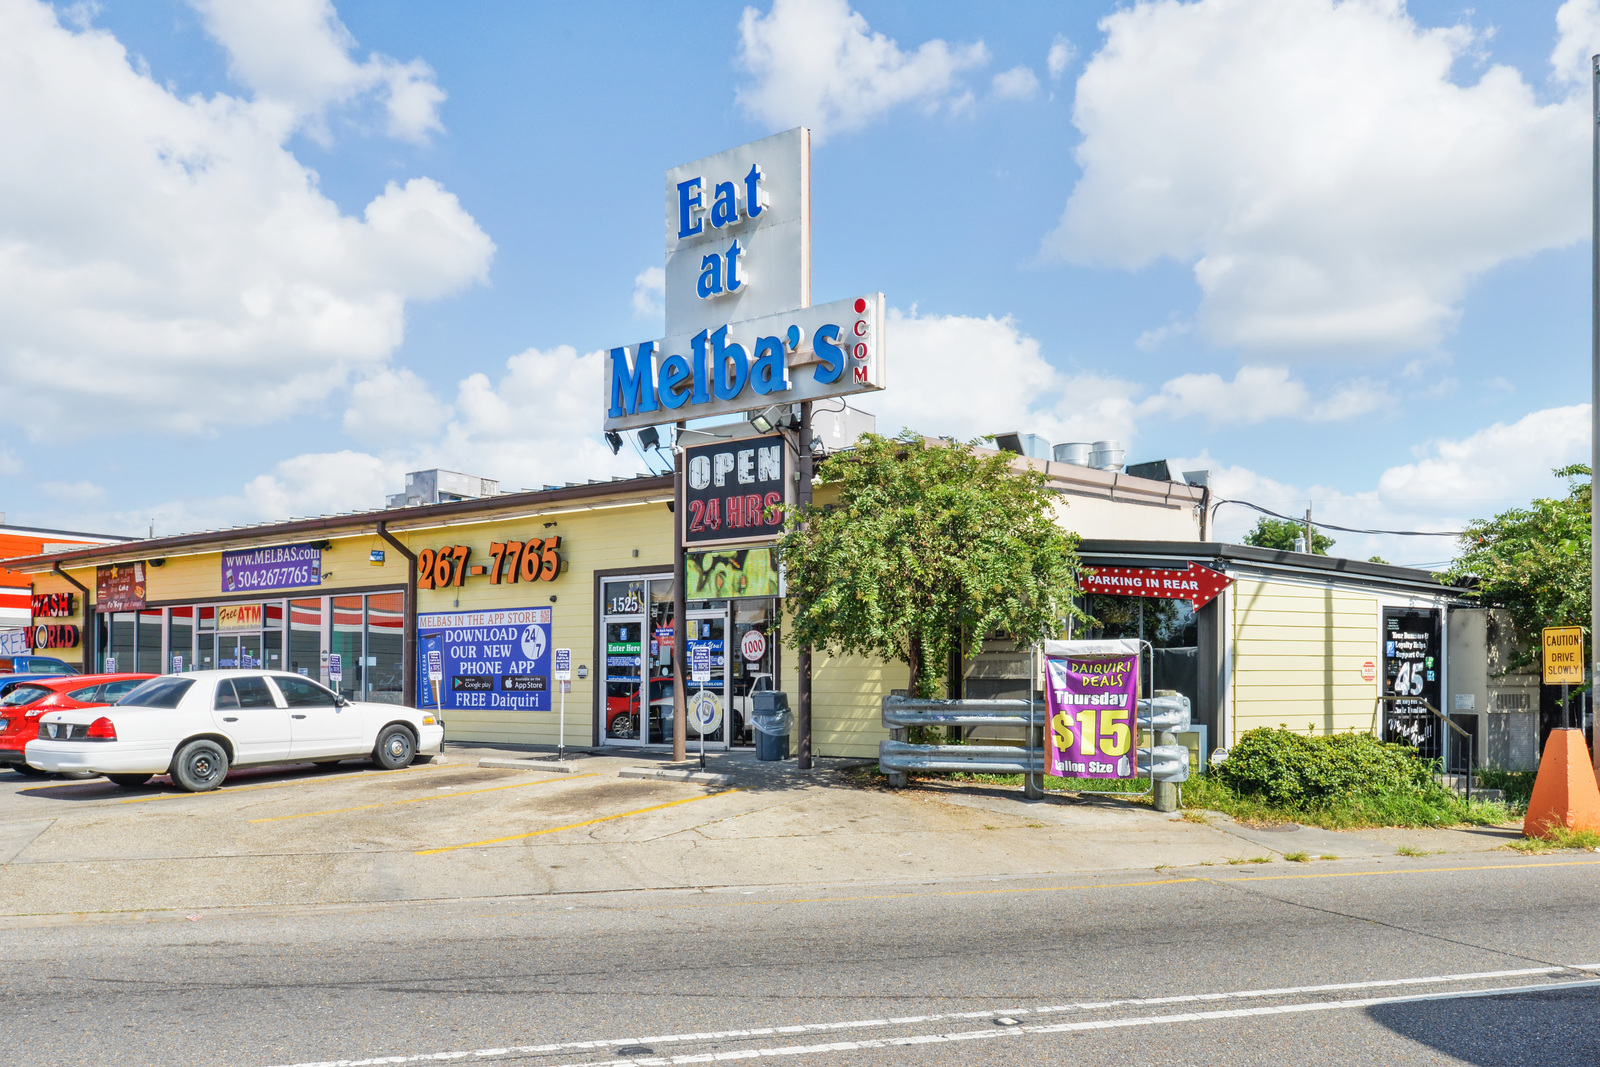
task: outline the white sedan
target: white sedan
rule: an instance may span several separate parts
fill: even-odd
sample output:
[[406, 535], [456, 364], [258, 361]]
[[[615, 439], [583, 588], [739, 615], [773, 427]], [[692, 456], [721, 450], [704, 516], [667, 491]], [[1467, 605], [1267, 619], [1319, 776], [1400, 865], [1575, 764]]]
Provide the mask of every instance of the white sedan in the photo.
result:
[[351, 701], [298, 674], [245, 670], [225, 670], [158, 677], [143, 683], [112, 706], [51, 712], [40, 719], [38, 738], [26, 742], [25, 762], [41, 771], [101, 773], [121, 787], [138, 787], [157, 774], [167, 774], [183, 789], [196, 792], [217, 788], [231, 767], [290, 762], [334, 762], [345, 758], [368, 757], [384, 769], [400, 769], [420, 758], [425, 761], [440, 751], [444, 730], [433, 714], [400, 705]]

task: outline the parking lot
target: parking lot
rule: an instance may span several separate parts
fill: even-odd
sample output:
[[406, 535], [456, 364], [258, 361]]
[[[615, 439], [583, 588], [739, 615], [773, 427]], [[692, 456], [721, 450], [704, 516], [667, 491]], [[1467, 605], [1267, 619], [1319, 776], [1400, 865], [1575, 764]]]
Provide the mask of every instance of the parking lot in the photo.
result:
[[[214, 793], [186, 794], [159, 777], [149, 787], [126, 791], [103, 779], [40, 779], [0, 773], [0, 915], [38, 917], [189, 909], [470, 898], [695, 887], [830, 884], [1046, 874], [1073, 871], [1215, 864], [1303, 848], [1295, 835], [1192, 822], [1117, 802], [1088, 802], [1060, 796], [1029, 805], [1014, 792], [978, 787], [923, 787], [898, 793], [848, 784], [837, 769], [799, 776], [792, 765], [723, 764], [725, 782], [703, 784], [621, 776], [652, 765], [638, 755], [576, 758], [572, 773], [478, 766], [481, 757], [509, 755], [454, 746], [436, 763], [387, 772], [358, 761], [332, 767], [286, 766], [235, 771]], [[1339, 856], [1394, 856], [1395, 844], [1365, 834], [1340, 842]], [[1442, 842], [1452, 850], [1496, 847], [1498, 838], [1461, 836]]]

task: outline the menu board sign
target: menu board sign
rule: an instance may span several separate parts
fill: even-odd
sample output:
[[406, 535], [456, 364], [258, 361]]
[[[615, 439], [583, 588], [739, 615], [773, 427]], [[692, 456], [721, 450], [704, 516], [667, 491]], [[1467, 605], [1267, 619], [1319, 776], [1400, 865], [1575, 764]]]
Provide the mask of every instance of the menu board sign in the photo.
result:
[[119, 612], [140, 610], [145, 607], [146, 584], [145, 579], [145, 563], [134, 562], [99, 566], [96, 571], [96, 611], [101, 612]]

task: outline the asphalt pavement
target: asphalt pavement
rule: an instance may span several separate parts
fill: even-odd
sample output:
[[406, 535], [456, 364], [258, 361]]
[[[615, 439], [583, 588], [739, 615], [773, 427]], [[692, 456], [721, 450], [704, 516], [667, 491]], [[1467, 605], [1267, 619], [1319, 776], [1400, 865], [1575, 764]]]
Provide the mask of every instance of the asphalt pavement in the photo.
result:
[[495, 896], [487, 899], [0, 918], [0, 1063], [278, 1067], [316, 1063], [667, 1064], [757, 1059], [806, 1064], [1525, 1064], [1554, 1067], [1600, 1063], [1600, 932], [1596, 931], [1600, 857], [1580, 852], [1527, 858], [1504, 852], [1400, 859], [995, 878]]

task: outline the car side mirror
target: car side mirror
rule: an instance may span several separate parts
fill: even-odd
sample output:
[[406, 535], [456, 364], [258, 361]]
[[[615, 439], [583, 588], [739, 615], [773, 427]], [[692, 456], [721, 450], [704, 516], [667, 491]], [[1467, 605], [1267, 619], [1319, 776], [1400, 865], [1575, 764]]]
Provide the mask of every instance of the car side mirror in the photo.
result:
[[351, 702], [341, 694], [335, 694], [335, 706], [340, 708], [350, 705]]

